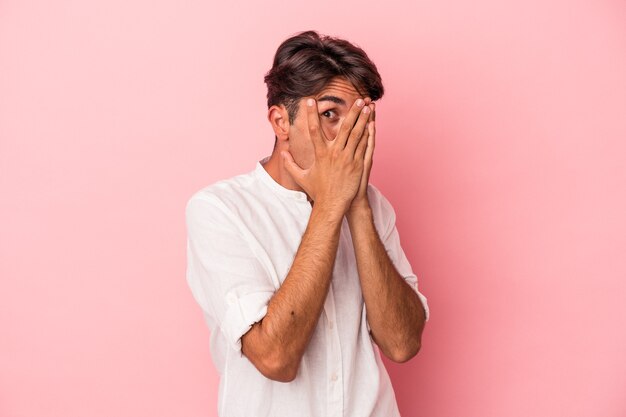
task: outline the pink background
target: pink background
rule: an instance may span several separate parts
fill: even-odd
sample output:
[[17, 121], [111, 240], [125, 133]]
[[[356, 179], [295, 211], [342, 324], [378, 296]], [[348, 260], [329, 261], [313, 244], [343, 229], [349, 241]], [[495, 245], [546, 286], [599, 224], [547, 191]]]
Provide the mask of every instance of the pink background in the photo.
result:
[[0, 8], [0, 417], [216, 416], [217, 379], [208, 351], [208, 331], [186, 284], [184, 204], [193, 192], [219, 179], [254, 169], [255, 161], [270, 153], [274, 138], [267, 120], [263, 77], [280, 42], [295, 32], [310, 29], [346, 38], [363, 47], [379, 67], [387, 92], [377, 107], [377, 143], [372, 180], [395, 205], [403, 245], [432, 311], [419, 355], [405, 365], [387, 362], [403, 416], [454, 417], [621, 417], [626, 415], [626, 165], [626, 4], [622, 1], [472, 1], [406, 2], [383, 6], [380, 1], [210, 3], [205, 1], [48, 1], [2, 0]]

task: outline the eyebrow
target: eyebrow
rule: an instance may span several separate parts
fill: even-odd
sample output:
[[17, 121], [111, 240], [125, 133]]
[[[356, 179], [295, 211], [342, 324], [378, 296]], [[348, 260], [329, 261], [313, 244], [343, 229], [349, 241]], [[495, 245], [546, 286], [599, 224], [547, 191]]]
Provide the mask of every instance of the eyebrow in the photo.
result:
[[346, 106], [346, 101], [339, 97], [331, 95], [325, 95], [316, 100], [319, 102], [324, 101], [330, 101], [340, 105]]

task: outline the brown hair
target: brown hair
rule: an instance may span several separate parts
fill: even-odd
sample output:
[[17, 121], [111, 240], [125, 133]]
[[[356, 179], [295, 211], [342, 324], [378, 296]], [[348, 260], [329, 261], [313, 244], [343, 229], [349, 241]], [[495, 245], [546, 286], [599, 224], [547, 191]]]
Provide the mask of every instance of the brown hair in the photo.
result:
[[319, 93], [334, 77], [342, 76], [348, 79], [358, 91], [362, 91], [374, 101], [382, 97], [384, 92], [381, 78], [375, 65], [361, 48], [345, 40], [324, 35], [320, 36], [316, 31], [308, 30], [297, 34], [283, 41], [276, 51], [272, 68], [266, 73], [264, 80], [267, 85], [267, 104], [269, 109], [272, 105], [283, 104], [287, 109], [289, 117], [289, 123], [293, 125], [299, 106], [299, 100], [303, 97]]

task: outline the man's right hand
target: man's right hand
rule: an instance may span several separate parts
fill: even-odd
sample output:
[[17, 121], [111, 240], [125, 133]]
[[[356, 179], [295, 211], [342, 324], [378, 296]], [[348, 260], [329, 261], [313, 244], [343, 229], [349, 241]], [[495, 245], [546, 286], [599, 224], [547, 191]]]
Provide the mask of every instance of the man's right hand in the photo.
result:
[[285, 161], [285, 168], [294, 179], [314, 201], [318, 205], [323, 205], [341, 211], [342, 216], [346, 212], [358, 189], [363, 172], [364, 156], [366, 148], [368, 131], [365, 126], [369, 120], [371, 112], [370, 107], [365, 105], [365, 101], [360, 98], [355, 101], [341, 125], [335, 140], [328, 140], [321, 129], [316, 100], [308, 97], [306, 103], [308, 130], [315, 149], [315, 159], [313, 165], [307, 169], [300, 168], [295, 162], [291, 154], [287, 151], [281, 152]]

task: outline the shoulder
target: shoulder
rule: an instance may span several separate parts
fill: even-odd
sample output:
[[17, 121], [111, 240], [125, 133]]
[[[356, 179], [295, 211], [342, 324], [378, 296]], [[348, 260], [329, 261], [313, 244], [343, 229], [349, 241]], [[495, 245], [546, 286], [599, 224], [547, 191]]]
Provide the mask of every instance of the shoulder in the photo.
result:
[[258, 184], [259, 180], [254, 171], [243, 173], [232, 177], [220, 180], [206, 186], [194, 192], [187, 200], [187, 209], [191, 206], [198, 205], [198, 202], [210, 202], [222, 207], [227, 206], [236, 206], [258, 194], [259, 189]]
[[225, 179], [219, 180], [200, 189], [192, 193], [187, 200], [185, 210], [187, 217], [203, 214], [219, 212], [223, 214], [231, 213], [251, 198], [258, 189], [257, 182], [258, 181], [253, 172], [249, 172]]

